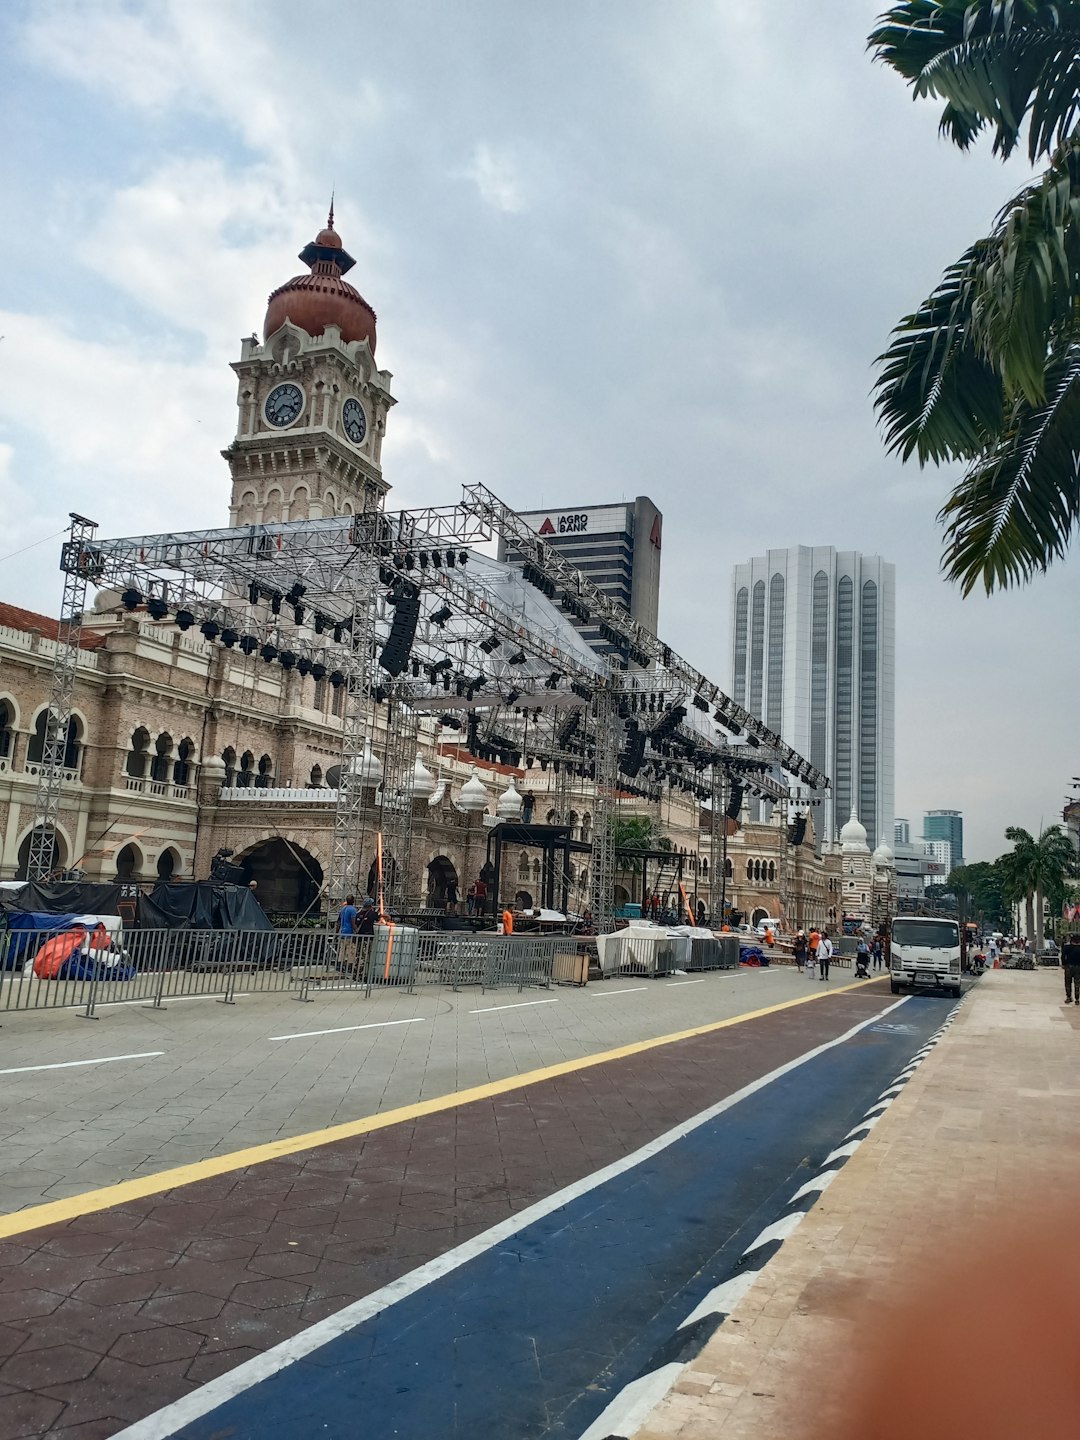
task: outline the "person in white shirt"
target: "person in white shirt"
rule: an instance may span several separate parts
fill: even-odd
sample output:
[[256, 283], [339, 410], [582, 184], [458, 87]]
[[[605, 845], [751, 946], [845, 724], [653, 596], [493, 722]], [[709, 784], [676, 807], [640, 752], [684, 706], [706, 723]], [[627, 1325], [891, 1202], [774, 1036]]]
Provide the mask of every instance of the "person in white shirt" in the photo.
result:
[[830, 962], [833, 952], [833, 946], [827, 930], [823, 930], [821, 936], [818, 947], [819, 979], [823, 981], [829, 981]]

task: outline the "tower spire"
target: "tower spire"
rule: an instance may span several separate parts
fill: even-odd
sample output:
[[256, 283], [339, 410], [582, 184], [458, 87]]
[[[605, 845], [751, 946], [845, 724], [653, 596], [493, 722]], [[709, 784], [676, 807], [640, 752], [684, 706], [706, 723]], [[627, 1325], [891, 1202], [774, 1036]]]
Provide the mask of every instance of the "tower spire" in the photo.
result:
[[332, 230], [334, 227], [334, 208], [335, 190], [333, 187], [331, 197], [328, 216], [328, 221], [327, 228]]

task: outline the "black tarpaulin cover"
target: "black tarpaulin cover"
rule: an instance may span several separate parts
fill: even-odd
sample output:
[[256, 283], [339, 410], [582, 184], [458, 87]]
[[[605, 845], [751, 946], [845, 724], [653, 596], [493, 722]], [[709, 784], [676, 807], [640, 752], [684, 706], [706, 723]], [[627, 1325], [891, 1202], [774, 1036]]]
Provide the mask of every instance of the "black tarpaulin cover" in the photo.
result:
[[149, 896], [140, 894], [137, 907], [138, 924], [142, 927], [172, 929], [232, 929], [268, 931], [274, 928], [249, 888], [203, 882], [181, 883], [173, 882], [157, 885]]
[[30, 911], [49, 914], [87, 914], [118, 915], [121, 892], [121, 884], [84, 881], [36, 882], [30, 881], [20, 890], [4, 894], [2, 903], [5, 907], [19, 911]]

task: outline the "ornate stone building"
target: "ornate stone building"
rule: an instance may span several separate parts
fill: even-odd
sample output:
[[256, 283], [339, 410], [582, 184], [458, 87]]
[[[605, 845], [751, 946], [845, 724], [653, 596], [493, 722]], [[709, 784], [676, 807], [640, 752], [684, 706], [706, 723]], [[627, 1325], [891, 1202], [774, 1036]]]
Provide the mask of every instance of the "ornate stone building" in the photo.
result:
[[[84, 620], [57, 834], [56, 864], [102, 878], [204, 877], [217, 850], [231, 849], [270, 911], [302, 912], [316, 907], [330, 850], [345, 689], [206, 640], [197, 629], [150, 616], [142, 603], [129, 610], [117, 591], [101, 591]], [[376, 367], [376, 314], [344, 277], [353, 264], [333, 226], [331, 222], [300, 254], [310, 273], [289, 280], [269, 297], [263, 337], [245, 339], [238, 362], [237, 436], [223, 453], [232, 476], [228, 518], [233, 525], [357, 513], [377, 506], [389, 487], [382, 474], [382, 446], [392, 399], [389, 373]], [[417, 786], [409, 893], [419, 902], [443, 903], [451, 882], [463, 893], [487, 860], [490, 828], [522, 807], [539, 822], [551, 815], [554, 775], [548, 770], [475, 762], [433, 718], [422, 719], [419, 744], [430, 785]], [[0, 879], [26, 874], [58, 622], [11, 605], [0, 605]], [[827, 863], [814, 856], [812, 825], [788, 842], [778, 823], [746, 826], [730, 841], [727, 901], [750, 915], [756, 907], [776, 916], [782, 896], [795, 918], [816, 919], [828, 899]], [[684, 855], [688, 891], [712, 910], [716, 877], [708, 873], [709, 840], [696, 802], [671, 793], [652, 814], [659, 828]], [[506, 856], [504, 894], [538, 902], [541, 879], [537, 855], [511, 849]], [[576, 840], [591, 838], [591, 807], [587, 787], [571, 795], [567, 819]], [[585, 908], [589, 862], [583, 853], [566, 875], [570, 908]], [[360, 873], [374, 854], [374, 807], [370, 808]], [[253, 612], [274, 603], [265, 597], [242, 596]], [[380, 753], [377, 706], [374, 750]]]

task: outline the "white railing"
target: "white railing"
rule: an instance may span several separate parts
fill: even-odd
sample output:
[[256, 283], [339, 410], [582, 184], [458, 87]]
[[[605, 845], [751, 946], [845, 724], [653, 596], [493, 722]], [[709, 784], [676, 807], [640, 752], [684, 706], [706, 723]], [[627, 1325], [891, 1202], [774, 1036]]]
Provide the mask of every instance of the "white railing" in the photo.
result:
[[[40, 776], [43, 768], [41, 762], [28, 762], [24, 766], [24, 773], [29, 776], [34, 777]], [[78, 769], [64, 769], [63, 774], [64, 783], [68, 783], [76, 781], [80, 778]]]
[[219, 794], [222, 802], [253, 803], [317, 803], [336, 806], [337, 790], [326, 787], [314, 788], [302, 787], [292, 788], [288, 787], [224, 786]]

